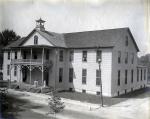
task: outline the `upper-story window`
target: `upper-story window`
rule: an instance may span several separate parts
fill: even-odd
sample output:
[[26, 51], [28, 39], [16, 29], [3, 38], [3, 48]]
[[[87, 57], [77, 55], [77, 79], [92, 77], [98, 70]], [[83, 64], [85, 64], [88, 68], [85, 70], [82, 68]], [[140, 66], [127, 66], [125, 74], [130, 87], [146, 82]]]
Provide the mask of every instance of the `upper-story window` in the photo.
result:
[[99, 59], [102, 59], [102, 51], [98, 50], [97, 49], [96, 56], [96, 61], [98, 62]]
[[38, 36], [36, 34], [34, 37], [34, 45], [37, 45], [38, 43]]
[[121, 63], [121, 51], [118, 51], [118, 63]]
[[24, 50], [23, 55], [23, 59], [26, 59], [26, 52]]
[[87, 62], [87, 51], [83, 51], [82, 57], [82, 61], [85, 62]]
[[125, 52], [125, 64], [129, 63], [128, 62], [128, 52]]
[[15, 59], [17, 59], [17, 50], [15, 53]]
[[132, 57], [131, 61], [132, 65], [134, 62], [134, 53], [132, 53]]
[[128, 46], [128, 36], [126, 36], [125, 42], [125, 46]]
[[38, 53], [34, 52], [33, 57], [35, 59], [37, 59], [37, 54]]
[[60, 50], [59, 53], [59, 61], [62, 62], [63, 60], [63, 50]]
[[71, 63], [74, 59], [74, 51], [70, 51], [69, 54], [69, 61], [71, 61]]
[[10, 58], [10, 52], [8, 52], [8, 61]]

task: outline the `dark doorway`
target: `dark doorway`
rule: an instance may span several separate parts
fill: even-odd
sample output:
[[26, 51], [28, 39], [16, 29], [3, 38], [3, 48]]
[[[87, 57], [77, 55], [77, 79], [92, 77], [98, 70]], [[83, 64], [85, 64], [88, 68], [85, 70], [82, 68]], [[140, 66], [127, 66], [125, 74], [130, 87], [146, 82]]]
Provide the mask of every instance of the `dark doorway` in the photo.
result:
[[21, 71], [23, 71], [22, 76], [23, 74], [23, 82], [26, 82], [27, 80], [27, 68], [25, 68]]
[[49, 73], [47, 72], [46, 71], [44, 76], [45, 78], [44, 79], [46, 83], [46, 86], [48, 86], [49, 82]]

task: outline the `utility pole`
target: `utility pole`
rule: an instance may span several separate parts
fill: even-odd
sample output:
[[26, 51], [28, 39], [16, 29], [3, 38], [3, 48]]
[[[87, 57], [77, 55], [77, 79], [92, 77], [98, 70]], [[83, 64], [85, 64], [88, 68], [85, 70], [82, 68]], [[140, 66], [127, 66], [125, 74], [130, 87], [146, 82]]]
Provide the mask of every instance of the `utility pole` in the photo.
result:
[[101, 103], [101, 107], [103, 107], [103, 98], [102, 89], [102, 85], [101, 72], [101, 63], [102, 61], [100, 57], [98, 57], [99, 70], [100, 80], [100, 93]]

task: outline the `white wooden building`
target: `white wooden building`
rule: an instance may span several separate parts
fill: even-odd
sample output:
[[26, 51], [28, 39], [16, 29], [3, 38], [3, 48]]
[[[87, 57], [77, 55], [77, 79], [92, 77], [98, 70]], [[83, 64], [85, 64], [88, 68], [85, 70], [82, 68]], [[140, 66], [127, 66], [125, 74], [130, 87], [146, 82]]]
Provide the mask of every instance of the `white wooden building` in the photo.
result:
[[[142, 66], [137, 66], [137, 53], [139, 50], [137, 45], [133, 37], [129, 28], [123, 28], [103, 30], [68, 33], [56, 33], [47, 31], [44, 27], [44, 21], [41, 19], [36, 20], [36, 27], [27, 36], [16, 41], [9, 45], [4, 48], [4, 65], [3, 63], [4, 70], [3, 79], [8, 80], [22, 82], [32, 84], [36, 81], [39, 86], [43, 86], [45, 81], [47, 86], [52, 86], [64, 90], [74, 90], [80, 92], [94, 94], [100, 94], [100, 78], [102, 82], [103, 95], [111, 97], [130, 92], [137, 89], [142, 88], [146, 86], [147, 78], [147, 68]], [[100, 71], [99, 68], [99, 64], [96, 60], [101, 59], [100, 66]]]

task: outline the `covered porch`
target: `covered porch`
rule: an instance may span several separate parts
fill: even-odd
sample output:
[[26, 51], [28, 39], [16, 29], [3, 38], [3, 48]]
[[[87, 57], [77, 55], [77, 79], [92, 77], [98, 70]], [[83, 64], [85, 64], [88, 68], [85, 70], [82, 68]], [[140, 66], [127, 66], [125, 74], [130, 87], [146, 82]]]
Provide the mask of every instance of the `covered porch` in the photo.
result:
[[37, 46], [30, 46], [26, 47], [20, 47], [20, 55], [19, 59], [11, 59], [11, 67], [15, 67], [16, 65], [20, 70], [20, 74], [19, 72], [20, 78], [19, 82], [23, 82], [29, 84], [39, 86], [44, 86], [48, 85], [49, 77], [49, 71], [52, 66], [52, 62], [49, 58], [51, 48], [42, 46], [37, 47]]

